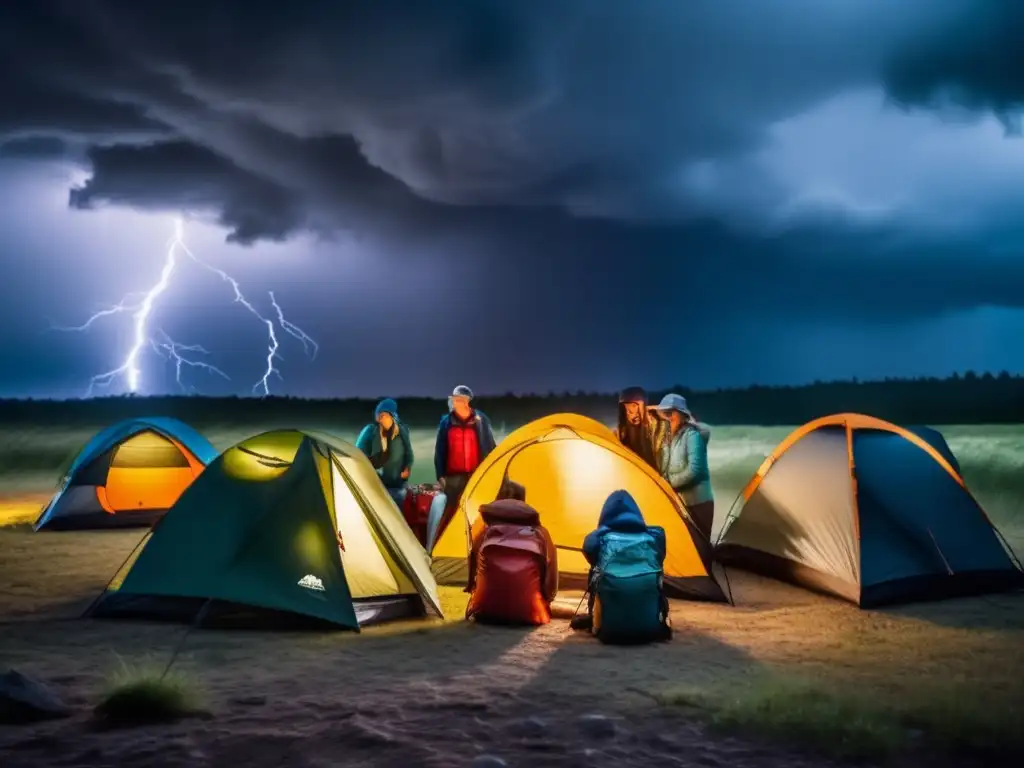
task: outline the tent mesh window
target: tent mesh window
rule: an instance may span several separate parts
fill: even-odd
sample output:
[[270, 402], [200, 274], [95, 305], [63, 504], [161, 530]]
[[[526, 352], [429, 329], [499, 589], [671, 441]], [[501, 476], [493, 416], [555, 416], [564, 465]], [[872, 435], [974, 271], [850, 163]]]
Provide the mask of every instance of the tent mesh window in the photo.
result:
[[70, 479], [69, 486], [76, 486], [81, 485], [88, 486], [97, 486], [105, 484], [108, 470], [110, 463], [112, 451], [108, 450], [94, 459], [85, 466], [77, 470]]
[[158, 467], [169, 468], [175, 467], [188, 468], [189, 464], [185, 456], [178, 447], [165, 438], [152, 431], [146, 431], [134, 436], [120, 445], [115, 451], [111, 463], [111, 467], [124, 468], [154, 468]]

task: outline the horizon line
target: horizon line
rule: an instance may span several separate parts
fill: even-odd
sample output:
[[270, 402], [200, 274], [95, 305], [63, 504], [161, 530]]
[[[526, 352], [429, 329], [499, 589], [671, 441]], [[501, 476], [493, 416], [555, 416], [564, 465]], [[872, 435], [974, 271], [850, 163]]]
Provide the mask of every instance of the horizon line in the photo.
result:
[[[673, 385], [667, 388], [644, 389], [647, 393], [679, 392], [691, 395], [708, 395], [744, 392], [756, 390], [786, 390], [845, 385], [862, 386], [929, 382], [933, 383], [972, 380], [1024, 380], [1024, 373], [1011, 373], [1005, 370], [994, 373], [990, 371], [978, 372], [968, 370], [963, 373], [955, 372], [946, 376], [888, 377], [873, 379], [858, 378], [818, 380], [795, 384], [753, 384], [738, 386], [698, 389]], [[90, 397], [37, 397], [29, 396], [0, 398], [0, 404], [30, 402], [75, 403], [101, 402], [115, 400], [147, 400], [164, 399], [187, 400], [299, 400], [320, 402], [370, 401], [380, 399], [379, 395], [324, 396], [231, 394], [217, 395], [168, 393], [147, 395], [125, 393]], [[474, 400], [529, 399], [552, 399], [582, 397], [615, 398], [619, 392], [553, 390], [546, 393], [533, 392], [474, 395]], [[406, 394], [389, 396], [401, 400], [445, 400], [449, 395], [420, 395]]]

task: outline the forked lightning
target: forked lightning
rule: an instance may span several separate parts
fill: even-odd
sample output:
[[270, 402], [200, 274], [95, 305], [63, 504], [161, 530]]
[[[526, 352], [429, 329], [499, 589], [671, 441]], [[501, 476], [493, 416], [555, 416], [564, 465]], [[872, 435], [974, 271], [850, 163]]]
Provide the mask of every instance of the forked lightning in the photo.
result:
[[[91, 396], [97, 387], [107, 387], [118, 378], [124, 378], [129, 392], [138, 393], [141, 383], [140, 357], [147, 347], [175, 364], [176, 381], [182, 389], [186, 389], [182, 379], [183, 366], [201, 369], [228, 379], [225, 373], [213, 365], [188, 357], [182, 353], [209, 354], [202, 346], [181, 344], [173, 340], [159, 328], [154, 335], [150, 329], [150, 320], [159, 298], [168, 288], [177, 269], [179, 252], [197, 265], [214, 274], [232, 287], [235, 302], [240, 304], [267, 328], [268, 341], [265, 372], [251, 390], [266, 395], [270, 394], [269, 380], [272, 375], [282, 378], [274, 363], [281, 358], [274, 320], [261, 314], [242, 292], [239, 282], [222, 270], [201, 260], [189, 249], [184, 240], [184, 224], [180, 218], [175, 220], [174, 236], [168, 241], [166, 258], [158, 282], [146, 292], [129, 294], [117, 304], [94, 313], [84, 324], [72, 327], [54, 326], [55, 331], [86, 331], [98, 320], [108, 316], [131, 313], [133, 318], [133, 344], [123, 361], [118, 367], [92, 377], [86, 395]], [[299, 327], [287, 320], [273, 293], [269, 292], [270, 301], [280, 328], [301, 342], [306, 353], [315, 358], [319, 345]], [[141, 300], [136, 303], [129, 303], [130, 299], [141, 296]]]

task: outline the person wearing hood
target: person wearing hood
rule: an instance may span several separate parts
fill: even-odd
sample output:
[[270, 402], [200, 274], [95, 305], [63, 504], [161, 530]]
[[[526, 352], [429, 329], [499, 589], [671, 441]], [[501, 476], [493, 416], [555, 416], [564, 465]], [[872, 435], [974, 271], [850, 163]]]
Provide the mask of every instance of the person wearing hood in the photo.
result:
[[629, 492], [625, 490], [618, 490], [609, 495], [602, 507], [597, 528], [585, 537], [582, 549], [584, 556], [592, 567], [598, 562], [603, 539], [608, 532], [624, 533], [650, 533], [662, 560], [666, 553], [666, 542], [664, 529], [659, 526], [648, 526], [638, 505]]
[[647, 394], [642, 387], [628, 387], [619, 394], [617, 437], [621, 443], [639, 456], [655, 470], [659, 470], [659, 457], [664, 428], [661, 420], [648, 409]]
[[445, 510], [438, 526], [436, 534], [438, 538], [454, 514], [470, 476], [496, 446], [490, 420], [483, 412], [472, 405], [473, 393], [465, 384], [455, 387], [448, 401], [449, 411], [441, 418], [436, 437], [434, 456], [435, 470], [438, 483], [446, 496]]
[[696, 527], [706, 540], [710, 542], [714, 520], [714, 498], [711, 482], [707, 447], [710, 437], [710, 429], [707, 425], [697, 421], [688, 408], [687, 401], [682, 395], [671, 393], [665, 396], [656, 408], [666, 421], [667, 429], [660, 451], [659, 472], [680, 497]]
[[399, 420], [397, 403], [392, 399], [383, 399], [376, 406], [374, 412], [374, 422], [364, 427], [357, 438], [356, 445], [370, 460], [382, 482], [401, 509], [407, 491], [407, 485], [414, 459], [412, 444], [408, 428]]
[[595, 568], [599, 562], [605, 538], [609, 533], [628, 534], [646, 534], [650, 536], [658, 561], [663, 563], [667, 552], [665, 531], [661, 526], [648, 526], [639, 507], [627, 490], [618, 490], [611, 493], [602, 506], [597, 527], [584, 538], [582, 552], [590, 567], [588, 578], [588, 614], [575, 617], [570, 624], [573, 629], [590, 629], [593, 623], [594, 594], [592, 588]]

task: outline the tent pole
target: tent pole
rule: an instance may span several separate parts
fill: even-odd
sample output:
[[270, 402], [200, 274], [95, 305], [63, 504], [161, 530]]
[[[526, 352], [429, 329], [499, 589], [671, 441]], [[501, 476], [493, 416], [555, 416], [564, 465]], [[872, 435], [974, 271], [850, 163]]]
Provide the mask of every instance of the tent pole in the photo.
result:
[[1013, 549], [1003, 535], [1000, 530], [993, 525], [992, 528], [1008, 553], [1013, 563], [1017, 566], [1018, 570], [1024, 571], [1024, 567], [1021, 563]]
[[709, 537], [709, 543], [711, 543], [713, 548], [717, 548], [733, 520], [738, 517], [738, 513], [734, 514], [737, 505], [743, 495], [744, 491], [742, 489], [736, 496], [729, 508], [722, 525], [714, 542], [711, 542]]
[[943, 563], [949, 575], [954, 575], [954, 572], [938, 545], [931, 528], [927, 528], [928, 532], [933, 544]]

